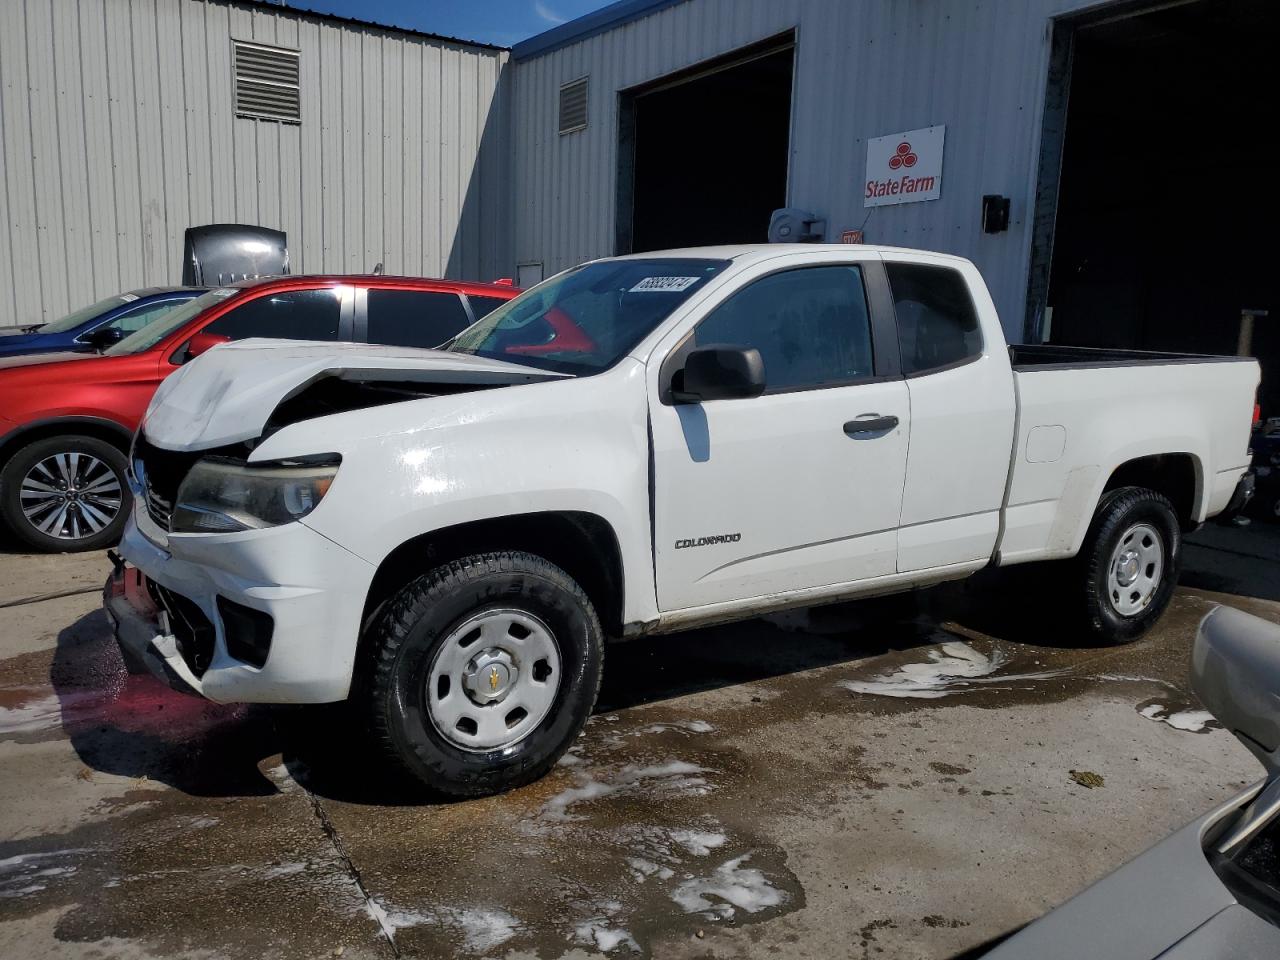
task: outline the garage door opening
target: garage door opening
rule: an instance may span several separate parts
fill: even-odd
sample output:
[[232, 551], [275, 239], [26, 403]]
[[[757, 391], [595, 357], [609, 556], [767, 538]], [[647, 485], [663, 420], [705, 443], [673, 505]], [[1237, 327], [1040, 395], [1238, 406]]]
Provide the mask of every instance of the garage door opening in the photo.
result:
[[[1273, 264], [1280, 192], [1274, 187], [1274, 118], [1280, 115], [1280, 84], [1275, 83], [1272, 48], [1280, 27], [1280, 7], [1269, 0], [1198, 0], [1168, 4], [1096, 22], [1059, 23], [1055, 37], [1059, 78], [1051, 75], [1045, 139], [1061, 130], [1061, 163], [1050, 245], [1039, 244], [1032, 260], [1032, 334], [1066, 344], [1234, 354], [1241, 342], [1242, 310], [1269, 310], [1271, 316], [1257, 319], [1247, 350], [1264, 362], [1264, 409], [1280, 415], [1280, 273]], [[1039, 198], [1057, 167], [1046, 153]], [[1037, 269], [1048, 284], [1037, 302]], [[1060, 114], [1055, 118], [1055, 82], [1060, 83]]]
[[786, 205], [794, 47], [791, 33], [625, 93], [621, 96], [617, 244], [618, 254], [717, 243], [764, 242], [772, 210]]

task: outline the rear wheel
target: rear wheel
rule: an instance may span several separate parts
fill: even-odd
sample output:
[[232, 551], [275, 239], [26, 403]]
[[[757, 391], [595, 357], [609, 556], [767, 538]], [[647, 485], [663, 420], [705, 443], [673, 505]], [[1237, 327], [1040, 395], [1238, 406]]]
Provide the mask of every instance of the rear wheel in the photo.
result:
[[40, 552], [68, 552], [101, 549], [119, 540], [132, 501], [126, 480], [126, 457], [114, 445], [92, 436], [67, 435], [37, 440], [13, 455], [0, 473], [0, 514], [18, 540]]
[[1146, 488], [1128, 487], [1108, 492], [1098, 508], [1077, 560], [1083, 575], [1085, 619], [1088, 629], [1098, 638], [1112, 642], [1125, 642], [1141, 636], [1166, 610], [1176, 586], [1181, 560], [1181, 529], [1171, 504], [1164, 496]]
[[512, 788], [541, 777], [560, 757], [580, 731], [594, 705], [601, 675], [603, 635], [596, 613], [585, 593], [563, 570], [529, 553], [477, 554], [435, 569], [406, 585], [379, 614], [368, 637], [363, 693], [377, 740], [395, 765], [434, 791], [455, 796], [478, 796]]

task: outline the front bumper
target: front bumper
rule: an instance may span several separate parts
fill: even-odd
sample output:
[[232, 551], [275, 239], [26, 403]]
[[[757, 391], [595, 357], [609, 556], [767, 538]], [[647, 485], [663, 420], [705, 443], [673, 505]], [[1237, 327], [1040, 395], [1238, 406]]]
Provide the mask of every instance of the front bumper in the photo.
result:
[[[345, 699], [349, 691], [365, 598], [374, 572], [373, 566], [300, 523], [220, 536], [169, 536], [160, 544], [142, 534], [137, 511], [127, 524], [119, 549], [122, 557], [104, 591], [104, 605], [130, 669], [143, 669], [180, 688], [188, 688], [215, 702], [324, 703]], [[228, 651], [228, 627], [219, 598], [268, 616], [271, 626], [269, 651], [259, 667]]]

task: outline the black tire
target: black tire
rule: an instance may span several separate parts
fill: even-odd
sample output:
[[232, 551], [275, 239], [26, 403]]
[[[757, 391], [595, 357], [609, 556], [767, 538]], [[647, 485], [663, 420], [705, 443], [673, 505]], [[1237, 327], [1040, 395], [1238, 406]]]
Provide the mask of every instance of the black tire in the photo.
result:
[[[1141, 636], [1165, 611], [1176, 587], [1182, 558], [1181, 527], [1170, 501], [1156, 491], [1139, 487], [1126, 487], [1107, 492], [1100, 503], [1076, 561], [1079, 582], [1083, 589], [1083, 609], [1085, 626], [1097, 639], [1111, 643], [1129, 642]], [[1145, 525], [1158, 532], [1163, 563], [1155, 589], [1136, 612], [1124, 613], [1118, 608], [1119, 600], [1109, 577], [1121, 541], [1138, 525]]]
[[[529, 553], [503, 552], [471, 556], [441, 566], [411, 581], [388, 602], [369, 629], [357, 692], [370, 716], [371, 731], [389, 761], [435, 793], [458, 797], [481, 796], [511, 789], [542, 777], [570, 746], [591, 714], [599, 688], [603, 657], [603, 634], [596, 612], [582, 588], [561, 569]], [[541, 620], [554, 639], [560, 660], [559, 682], [549, 711], [536, 727], [513, 744], [486, 751], [465, 750], [446, 738], [429, 715], [430, 679], [433, 663], [449, 637], [472, 617], [489, 610], [515, 610]]]
[[[20, 542], [39, 552], [76, 552], [102, 549], [118, 541], [130, 512], [132, 500], [126, 477], [127, 465], [126, 455], [109, 442], [91, 436], [68, 434], [34, 441], [14, 454], [0, 472], [0, 515], [11, 532]], [[118, 486], [119, 507], [107, 523], [94, 530], [104, 515], [104, 499], [86, 499], [96, 515], [92, 518], [78, 505], [72, 504], [57, 529], [47, 533], [36, 524], [46, 522], [57, 523], [59, 506], [54, 505], [49, 513], [38, 513], [32, 521], [25, 512], [22, 491], [23, 480], [34, 470], [38, 478], [44, 476], [38, 467], [63, 454], [78, 455], [79, 475], [90, 483], [105, 475], [99, 472], [87, 477], [84, 471], [91, 458], [107, 467]]]

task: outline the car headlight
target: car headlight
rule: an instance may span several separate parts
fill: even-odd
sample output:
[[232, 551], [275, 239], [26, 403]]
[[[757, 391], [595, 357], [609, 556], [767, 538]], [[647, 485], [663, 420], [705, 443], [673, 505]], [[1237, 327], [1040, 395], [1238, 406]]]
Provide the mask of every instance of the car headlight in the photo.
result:
[[319, 456], [256, 464], [208, 458], [196, 462], [180, 485], [169, 528], [175, 533], [223, 533], [277, 526], [300, 519], [314, 510], [331, 486], [341, 460], [335, 453]]

